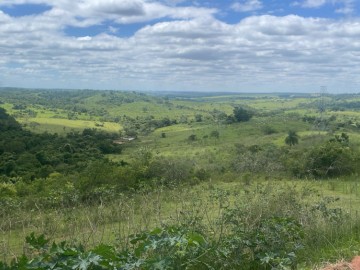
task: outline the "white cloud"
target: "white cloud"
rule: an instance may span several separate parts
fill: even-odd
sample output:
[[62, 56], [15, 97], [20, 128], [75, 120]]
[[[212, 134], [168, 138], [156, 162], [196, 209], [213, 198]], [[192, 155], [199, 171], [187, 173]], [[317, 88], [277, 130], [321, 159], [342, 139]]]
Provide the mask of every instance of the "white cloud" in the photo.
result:
[[[360, 68], [358, 64], [360, 60], [360, 19], [356, 18], [339, 20], [308, 18], [292, 15], [281, 17], [265, 15], [248, 17], [235, 24], [228, 24], [212, 17], [209, 9], [169, 6], [159, 3], [142, 1], [144, 14], [124, 12], [124, 6], [119, 9], [124, 15], [118, 16], [98, 8], [99, 1], [91, 1], [92, 5], [83, 6], [83, 2], [59, 0], [51, 10], [39, 15], [16, 18], [0, 12], [0, 70], [3, 85], [13, 85], [35, 87], [106, 88], [121, 89], [186, 90], [256, 90], [260, 91], [293, 90], [298, 85], [304, 90], [322, 85], [345, 87], [350, 83], [358, 88]], [[66, 36], [62, 29], [67, 25], [87, 26], [102, 23], [107, 17], [126, 22], [136, 19], [157, 18], [165, 15], [176, 19], [143, 27], [129, 38], [122, 38], [109, 34], [117, 29], [106, 29], [107, 33], [91, 37], [85, 36], [77, 38]], [[11, 63], [19, 63], [15, 69]]]
[[327, 2], [327, 0], [305, 0], [301, 5], [303, 6], [301, 7], [310, 8], [317, 8], [322, 6], [326, 4]]
[[248, 12], [258, 10], [263, 8], [263, 5], [261, 1], [257, 0], [246, 0], [244, 1], [236, 2], [232, 4], [231, 8], [235, 11], [240, 12]]
[[112, 26], [109, 26], [108, 28], [108, 32], [114, 34], [118, 33], [119, 29]]
[[336, 2], [334, 3], [339, 3], [343, 5], [341, 8], [336, 9], [336, 12], [339, 13], [345, 14], [347, 15], [352, 14], [355, 10], [355, 0], [333, 0]]
[[3, 0], [0, 4], [0, 6], [24, 4], [44, 4], [52, 7], [53, 9], [47, 13], [50, 14], [59, 14], [66, 15], [66, 19], [60, 21], [59, 23], [64, 23], [68, 22], [69, 25], [81, 25], [96, 24], [103, 21], [110, 20], [125, 24], [130, 23], [143, 22], [166, 17], [186, 19], [199, 17], [200, 16], [210, 16], [216, 12], [216, 9], [197, 7], [177, 7], [176, 5], [170, 6], [159, 2], [147, 0], [84, 0], [80, 1], [66, 0]]
[[0, 23], [5, 23], [9, 21], [10, 20], [11, 20], [10, 16], [8, 16], [8, 15], [4, 13], [0, 10]]
[[97, 11], [102, 12], [109, 14], [114, 14], [122, 16], [135, 16], [144, 15], [145, 13], [144, 2], [139, 0], [129, 0], [117, 1], [113, 0], [105, 1], [100, 1], [98, 0], [92, 8], [95, 8]]
[[337, 8], [336, 7], [335, 12], [345, 14], [351, 14], [354, 12], [355, 8], [355, 0], [305, 0], [302, 2], [294, 2], [293, 5], [297, 5], [306, 8], [319, 8], [327, 4], [329, 4], [335, 6], [341, 6]]
[[85, 37], [78, 37], [77, 40], [82, 41], [88, 41], [92, 40], [92, 37], [88, 36], [83, 36]]

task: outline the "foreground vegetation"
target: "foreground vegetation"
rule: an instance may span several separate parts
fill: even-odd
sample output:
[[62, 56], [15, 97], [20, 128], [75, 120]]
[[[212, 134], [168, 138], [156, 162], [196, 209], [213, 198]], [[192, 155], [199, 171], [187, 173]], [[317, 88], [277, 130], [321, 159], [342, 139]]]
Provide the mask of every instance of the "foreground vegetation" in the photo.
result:
[[[49, 269], [49, 265], [56, 265], [61, 269], [67, 269], [81, 264], [101, 269], [107, 269], [109, 262], [120, 269], [136, 269], [140, 268], [153, 269], [160, 265], [164, 268], [217, 269], [287, 269], [292, 267], [305, 268], [325, 260], [335, 260], [342, 256], [351, 256], [359, 250], [360, 231], [358, 218], [350, 212], [358, 208], [360, 201], [350, 201], [360, 192], [360, 188], [348, 190], [339, 197], [331, 196], [342, 186], [335, 182], [327, 187], [320, 183], [300, 182], [296, 184], [277, 180], [275, 184], [268, 181], [258, 181], [254, 184], [238, 181], [221, 184], [202, 184], [196, 187], [181, 187], [170, 189], [160, 186], [157, 191], [149, 187], [139, 190], [135, 196], [117, 196], [102, 206], [80, 206], [70, 209], [60, 209], [47, 212], [39, 208], [36, 213], [25, 214], [21, 216], [23, 224], [30, 223], [34, 226], [33, 230], [53, 236], [57, 235], [62, 237], [56, 239], [59, 243], [68, 238], [68, 242], [54, 245], [46, 241], [40, 243], [27, 240], [25, 252], [27, 258], [19, 258], [7, 267], [11, 270], [21, 266], [30, 269]], [[22, 227], [12, 232], [22, 234]], [[84, 246], [78, 245], [79, 240]]]
[[[112, 267], [118, 269], [272, 269], [311, 268], [326, 261], [349, 257], [360, 252], [360, 227], [357, 209], [360, 205], [358, 179], [359, 167], [359, 97], [355, 95], [316, 97], [308, 95], [189, 95], [185, 93], [150, 95], [131, 92], [99, 91], [65, 91], [2, 89], [0, 104], [6, 110], [0, 110], [1, 137], [0, 144], [0, 209], [2, 239], [0, 249], [4, 255], [2, 267], [8, 269], [106, 269]], [[51, 241], [43, 238], [42, 234], [51, 237]]]

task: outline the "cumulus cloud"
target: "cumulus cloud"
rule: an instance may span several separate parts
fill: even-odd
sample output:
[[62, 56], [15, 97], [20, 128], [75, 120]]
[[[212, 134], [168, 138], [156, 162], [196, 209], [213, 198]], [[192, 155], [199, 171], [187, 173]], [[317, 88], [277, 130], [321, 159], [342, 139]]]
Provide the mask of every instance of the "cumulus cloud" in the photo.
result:
[[118, 1], [112, 0], [102, 1], [99, 0], [95, 1], [89, 2], [84, 2], [80, 3], [79, 8], [85, 10], [90, 10], [90, 12], [102, 13], [109, 14], [115, 14], [121, 16], [139, 16], [145, 14], [144, 2], [139, 0], [128, 0]]
[[170, 6], [160, 2], [145, 0], [84, 0], [80, 1], [66, 0], [3, 0], [0, 4], [0, 6], [11, 6], [23, 4], [44, 4], [52, 7], [52, 10], [47, 13], [52, 15], [55, 13], [64, 15], [68, 18], [64, 21], [71, 25], [84, 23], [85, 24], [96, 24], [108, 20], [113, 20], [122, 24], [141, 22], [167, 17], [184, 19], [195, 18], [201, 16], [210, 16], [218, 11], [215, 9], [188, 6], [190, 7], [178, 7], [175, 5]]
[[[332, 84], [344, 88], [350, 80], [355, 86], [360, 82], [359, 74], [360, 48], [360, 19], [355, 18], [339, 20], [316, 18], [308, 18], [292, 15], [280, 17], [267, 15], [246, 17], [236, 24], [228, 24], [213, 17], [211, 11], [203, 8], [168, 6], [160, 2], [133, 1], [143, 6], [136, 11], [137, 5], [122, 5], [110, 13], [106, 5], [113, 2], [109, 0], [105, 1], [72, 1], [58, 0], [51, 10], [41, 14], [16, 18], [0, 12], [0, 72], [3, 78], [3, 84], [34, 87], [41, 85], [45, 87], [97, 88], [159, 90], [270, 90], [293, 90], [298, 84], [305, 91], [314, 86]], [[63, 29], [66, 25], [86, 26], [102, 23], [105, 17], [124, 21], [140, 17], [157, 18], [165, 14], [173, 19], [145, 26], [134, 34], [126, 38], [113, 35], [116, 30], [106, 28], [106, 32], [90, 37], [85, 35], [77, 38], [66, 35]]]
[[9, 16], [0, 10], [0, 22], [6, 22], [10, 20], [10, 16]]
[[246, 1], [237, 2], [233, 3], [231, 7], [234, 11], [241, 12], [248, 12], [257, 10], [262, 9], [263, 5], [261, 1], [257, 0], [244, 0]]

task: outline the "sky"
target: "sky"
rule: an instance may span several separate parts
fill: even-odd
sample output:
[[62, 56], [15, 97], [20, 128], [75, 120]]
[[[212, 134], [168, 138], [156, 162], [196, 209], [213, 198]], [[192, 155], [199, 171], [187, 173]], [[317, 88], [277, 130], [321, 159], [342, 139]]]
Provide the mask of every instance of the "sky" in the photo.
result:
[[318, 92], [323, 85], [332, 93], [360, 92], [360, 0], [154, 0], [0, 0], [0, 86], [36, 88], [105, 89], [120, 90], [163, 91], [313, 92]]

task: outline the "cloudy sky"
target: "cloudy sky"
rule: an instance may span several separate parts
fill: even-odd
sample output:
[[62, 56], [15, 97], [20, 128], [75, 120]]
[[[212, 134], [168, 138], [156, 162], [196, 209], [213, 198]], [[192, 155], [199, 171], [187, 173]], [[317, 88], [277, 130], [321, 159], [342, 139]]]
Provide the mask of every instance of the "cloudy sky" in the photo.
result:
[[321, 86], [327, 86], [328, 92], [360, 92], [360, 0], [354, 0], [145, 0], [0, 0], [0, 86], [55, 88], [78, 88], [134, 90], [238, 91], [247, 92], [265, 92], [269, 91], [318, 92]]

